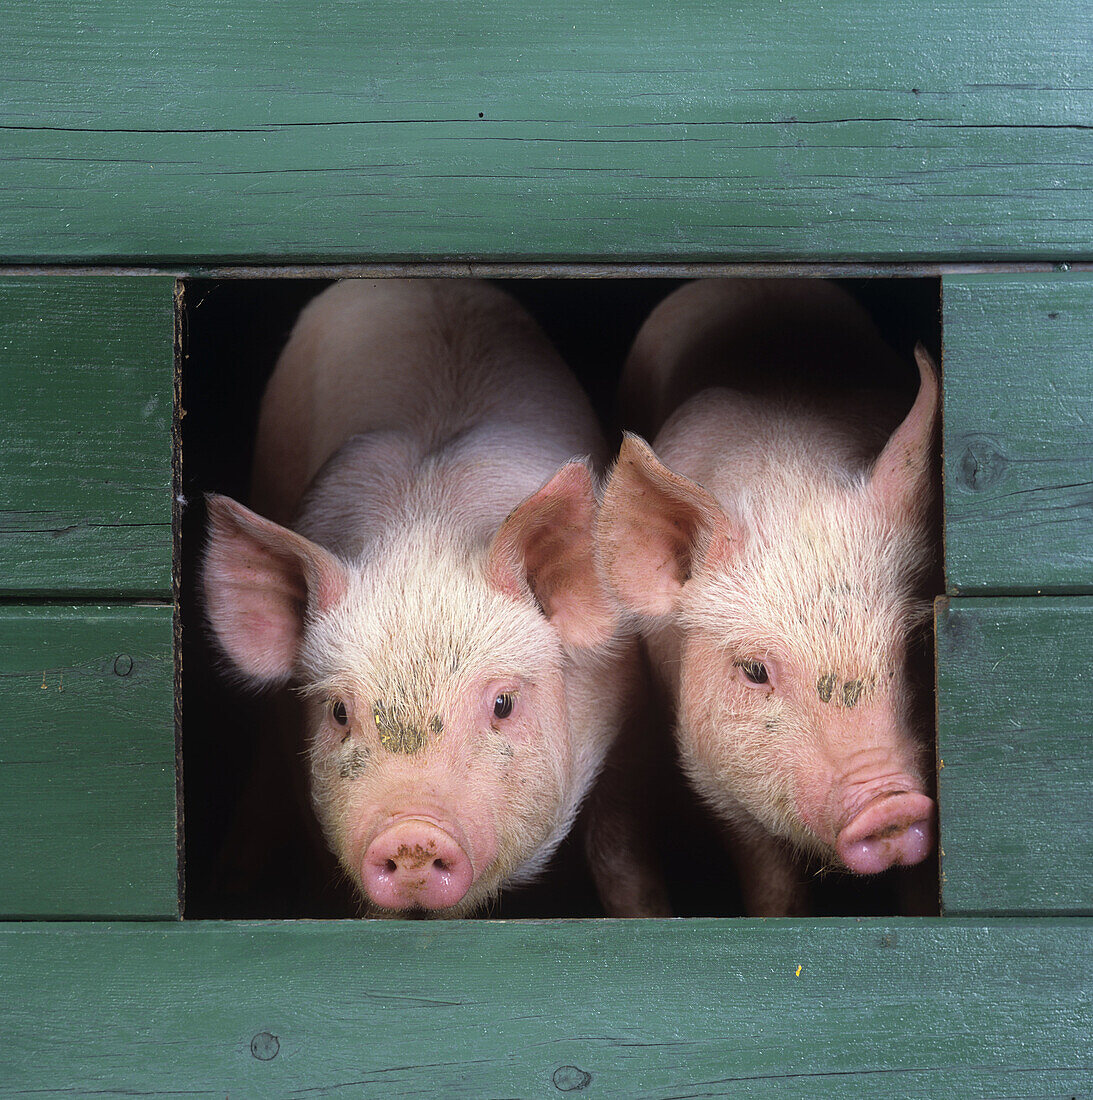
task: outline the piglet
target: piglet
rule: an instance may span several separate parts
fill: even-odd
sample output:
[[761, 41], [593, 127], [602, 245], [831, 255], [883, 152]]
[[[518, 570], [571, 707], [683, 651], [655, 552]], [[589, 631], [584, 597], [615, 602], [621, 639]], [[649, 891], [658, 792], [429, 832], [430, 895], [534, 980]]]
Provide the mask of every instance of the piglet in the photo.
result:
[[216, 640], [242, 680], [255, 687], [291, 686], [302, 699], [312, 804], [327, 842], [371, 914], [461, 917], [541, 870], [569, 829], [625, 715], [638, 647], [614, 643], [614, 609], [593, 562], [594, 468], [606, 459], [601, 433], [587, 399], [536, 324], [506, 293], [476, 280], [341, 282], [323, 292], [302, 312], [262, 399], [253, 475], [253, 511], [222, 495], [209, 497], [209, 536], [203, 576], [205, 606]]
[[809, 280], [726, 280], [690, 283], [669, 296], [649, 317], [636, 339], [623, 376], [635, 423], [656, 434], [654, 448], [628, 434], [606, 490], [596, 538], [603, 566], [621, 603], [641, 617], [652, 663], [674, 714], [678, 756], [693, 788], [728, 827], [749, 913], [775, 915], [805, 912], [799, 857], [864, 875], [925, 861], [934, 846], [935, 805], [929, 793], [929, 735], [907, 673], [930, 609], [924, 586], [935, 565], [933, 445], [939, 391], [934, 365], [918, 346], [919, 394], [901, 423], [899, 401], [878, 392], [837, 393], [832, 383], [841, 373], [890, 375], [901, 368], [862, 309], [835, 284]]

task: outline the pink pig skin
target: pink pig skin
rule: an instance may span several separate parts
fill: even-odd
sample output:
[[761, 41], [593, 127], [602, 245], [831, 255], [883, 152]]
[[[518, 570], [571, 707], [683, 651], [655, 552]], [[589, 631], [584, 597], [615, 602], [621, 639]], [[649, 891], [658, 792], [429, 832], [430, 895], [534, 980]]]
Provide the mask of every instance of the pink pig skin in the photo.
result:
[[598, 506], [591, 473], [605, 460], [604, 443], [587, 399], [531, 318], [502, 291], [473, 280], [345, 281], [326, 290], [302, 312], [263, 397], [257, 436], [251, 511], [224, 497], [209, 497], [210, 535], [203, 578], [208, 619], [222, 649], [246, 684], [292, 688], [302, 702], [304, 731], [294, 737], [308, 754], [311, 801], [330, 848], [370, 913], [463, 916], [540, 871], [569, 829], [618, 732], [635, 708], [639, 653], [637, 641], [617, 633], [613, 607], [595, 566], [592, 529]]
[[635, 423], [656, 434], [654, 448], [628, 434], [605, 493], [597, 537], [602, 564], [622, 605], [641, 617], [652, 665], [674, 712], [679, 757], [692, 786], [728, 828], [748, 911], [761, 916], [804, 912], [800, 859], [865, 875], [922, 862], [933, 853], [935, 808], [930, 794], [929, 733], [910, 675], [929, 610], [925, 586], [936, 564], [933, 471], [939, 384], [927, 353], [919, 347], [920, 393], [901, 423], [898, 403], [878, 392], [838, 393], [833, 383], [842, 368], [874, 365], [879, 377], [899, 367], [862, 310], [838, 286], [813, 280], [714, 280], [684, 285], [653, 311], [635, 341], [622, 381]]

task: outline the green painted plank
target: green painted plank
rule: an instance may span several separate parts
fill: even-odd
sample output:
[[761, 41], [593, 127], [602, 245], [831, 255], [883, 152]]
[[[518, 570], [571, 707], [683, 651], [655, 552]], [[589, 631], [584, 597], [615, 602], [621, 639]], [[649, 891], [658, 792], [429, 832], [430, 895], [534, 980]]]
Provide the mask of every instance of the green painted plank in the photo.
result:
[[0, 260], [372, 260], [388, 258], [611, 259], [1079, 259], [1093, 253], [1088, 130], [1093, 114], [1093, 54], [1089, 0], [943, 0], [925, 9], [915, 0], [819, 5], [806, 0], [641, 0], [611, 5], [430, 0], [274, 5], [262, 0], [73, 0], [63, 5], [8, 2], [0, 48]]
[[73, 607], [39, 606], [0, 606], [0, 861], [0, 912], [6, 917], [178, 917], [178, 894], [174, 715], [173, 710], [172, 610], [169, 606]]
[[1044, 275], [982, 274], [948, 276], [943, 279], [944, 343], [944, 470], [946, 490], [946, 583], [950, 592], [1093, 592], [1093, 271]]
[[939, 799], [941, 831], [943, 911], [949, 914], [979, 913], [1093, 914], [1093, 739], [1090, 734], [1093, 711], [1093, 598], [1041, 598], [941, 600], [937, 609]]
[[1093, 922], [1040, 920], [740, 921], [669, 921], [209, 924], [145, 926], [2, 926], [0, 960], [7, 995], [0, 1002], [0, 1059], [7, 1095], [119, 1095], [433, 1097], [624, 1097], [877, 1098], [1093, 1098]]
[[168, 596], [171, 590], [171, 431], [173, 388], [173, 280], [168, 278], [80, 277], [0, 278], [0, 593], [45, 595]]

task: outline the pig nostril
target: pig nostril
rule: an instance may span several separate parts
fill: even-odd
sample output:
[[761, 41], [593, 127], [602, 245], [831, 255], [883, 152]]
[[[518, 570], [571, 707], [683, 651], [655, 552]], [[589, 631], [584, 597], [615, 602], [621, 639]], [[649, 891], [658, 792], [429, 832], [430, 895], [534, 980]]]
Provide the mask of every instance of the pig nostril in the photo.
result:
[[444, 909], [457, 904], [465, 895], [474, 880], [474, 871], [466, 851], [448, 832], [430, 822], [409, 818], [391, 824], [372, 839], [362, 861], [361, 884], [368, 898], [381, 908], [403, 912]]
[[838, 834], [835, 850], [850, 870], [862, 874], [875, 874], [897, 865], [912, 866], [927, 858], [934, 845], [934, 803], [926, 796], [911, 790], [882, 796], [871, 803]]

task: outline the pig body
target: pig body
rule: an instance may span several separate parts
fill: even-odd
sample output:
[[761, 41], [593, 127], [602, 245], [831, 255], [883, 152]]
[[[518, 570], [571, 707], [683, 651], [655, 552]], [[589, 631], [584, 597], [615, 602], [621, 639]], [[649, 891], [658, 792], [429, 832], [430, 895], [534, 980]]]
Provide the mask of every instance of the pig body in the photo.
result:
[[[653, 451], [635, 436], [627, 437], [607, 490], [598, 536], [605, 569], [624, 604], [644, 617], [649, 656], [674, 710], [679, 757], [692, 786], [730, 828], [749, 912], [776, 915], [802, 911], [804, 903], [794, 862], [800, 855], [865, 875], [924, 860], [932, 850], [934, 806], [928, 792], [928, 739], [908, 682], [909, 647], [930, 609], [922, 587], [934, 563], [931, 462], [937, 388], [932, 368], [920, 351], [921, 385], [914, 407], [901, 424], [899, 403], [886, 394], [825, 391], [844, 357], [891, 369], [893, 357], [858, 306], [836, 286], [808, 281], [727, 281], [687, 284], [654, 311], [633, 345], [624, 386], [642, 404], [637, 421], [657, 432]], [[734, 380], [743, 388], [706, 387], [716, 378]]]
[[614, 617], [593, 562], [592, 525], [597, 505], [588, 464], [604, 461], [604, 444], [588, 401], [534, 322], [506, 294], [477, 281], [387, 281], [337, 283], [304, 309], [262, 398], [251, 501], [264, 518], [225, 498], [209, 498], [211, 531], [204, 576], [208, 617], [221, 646], [246, 681], [260, 685], [292, 685], [303, 698], [313, 806], [329, 845], [372, 912], [462, 916], [540, 870], [566, 833], [625, 716], [636, 652], [614, 638]]

